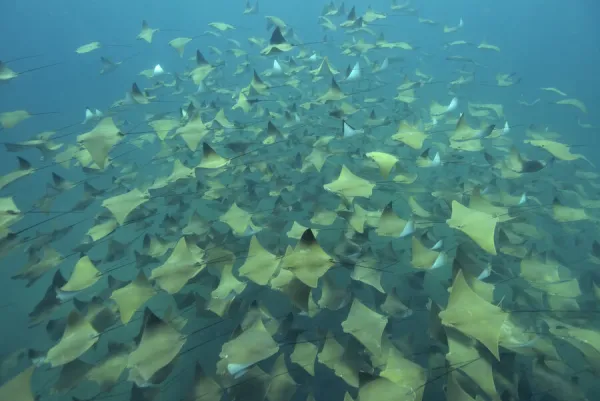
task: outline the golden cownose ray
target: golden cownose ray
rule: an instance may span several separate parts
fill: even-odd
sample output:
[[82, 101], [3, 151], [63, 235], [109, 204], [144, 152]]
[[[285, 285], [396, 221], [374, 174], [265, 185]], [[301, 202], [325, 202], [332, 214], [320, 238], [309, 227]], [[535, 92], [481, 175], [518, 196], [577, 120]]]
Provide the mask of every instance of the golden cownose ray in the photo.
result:
[[446, 355], [447, 360], [453, 368], [467, 376], [476, 383], [486, 396], [495, 401], [501, 401], [494, 381], [492, 362], [487, 355], [478, 350], [474, 341], [454, 329], [446, 327], [445, 331], [449, 347], [449, 351]]
[[197, 53], [197, 67], [192, 70], [189, 74], [191, 77], [195, 85], [202, 85], [204, 81], [213, 70], [215, 70], [215, 67], [208, 63], [203, 57], [199, 60], [198, 59], [201, 54], [198, 50]]
[[203, 141], [203, 154], [201, 162], [197, 166], [197, 168], [208, 169], [220, 169], [229, 165], [230, 159], [225, 158], [216, 153], [216, 151], [207, 143]]
[[9, 68], [4, 62], [0, 61], [0, 82], [6, 82], [19, 76], [19, 74], [18, 74]]
[[81, 46], [76, 49], [75, 52], [79, 54], [85, 54], [100, 48], [101, 47], [100, 43], [96, 41], [97, 42], [92, 42]]
[[113, 146], [120, 142], [124, 136], [124, 135], [117, 127], [111, 117], [108, 117], [101, 120], [93, 130], [78, 136], [77, 140], [89, 153], [94, 161], [100, 169], [104, 169], [107, 163], [108, 155]]
[[447, 255], [443, 252], [439, 252], [436, 250], [427, 248], [419, 239], [414, 236], [411, 239], [411, 265], [415, 268], [421, 270], [427, 270], [439, 268], [446, 264], [447, 260]]
[[129, 345], [108, 342], [108, 354], [85, 374], [85, 378], [98, 384], [101, 391], [109, 391], [117, 384], [122, 373], [127, 368], [127, 363], [131, 350]]
[[433, 215], [429, 212], [418, 203], [414, 197], [415, 196], [410, 196], [408, 201], [409, 207], [410, 207], [413, 214], [417, 216], [425, 219], [429, 218]]
[[150, 196], [148, 192], [142, 192], [136, 188], [124, 194], [115, 196], [104, 200], [103, 199], [102, 206], [108, 209], [115, 218], [119, 225], [123, 225], [130, 214], [135, 209], [149, 200]]
[[481, 343], [498, 359], [500, 359], [498, 346], [501, 329], [509, 314], [493, 304], [487, 302], [473, 291], [469, 286], [465, 280], [462, 271], [459, 271], [453, 281], [447, 308], [440, 312], [439, 316], [444, 326], [454, 328], [462, 333], [475, 339]]
[[169, 323], [162, 320], [147, 308], [144, 314], [144, 321], [139, 342], [135, 350], [129, 354], [127, 362], [127, 368], [130, 369], [130, 377], [140, 378], [145, 382], [150, 382], [155, 373], [172, 362], [179, 353], [186, 341], [185, 336], [180, 333]]
[[[295, 221], [294, 221], [291, 228], [290, 229], [286, 234], [288, 238], [291, 238], [299, 240], [303, 237], [302, 236], [307, 229], [307, 228]], [[318, 236], [319, 230], [317, 229], [312, 229], [313, 233]]]
[[384, 209], [381, 214], [377, 226], [377, 235], [384, 237], [402, 238], [412, 234], [415, 229], [413, 219], [407, 221], [397, 216], [393, 209], [391, 201]]
[[318, 355], [318, 361], [332, 370], [336, 376], [340, 377], [349, 385], [355, 388], [359, 388], [358, 368], [345, 356], [345, 348], [335, 340], [335, 336], [329, 331], [325, 337], [325, 342], [321, 350]]
[[7, 233], [9, 227], [18, 221], [22, 219], [23, 215], [19, 209], [14, 202], [12, 197], [0, 197], [0, 237], [4, 237], [4, 233]]
[[[174, 294], [180, 291], [187, 283], [191, 279], [200, 273], [206, 266], [203, 259], [203, 251], [193, 245], [188, 244], [186, 238], [182, 237], [178, 242], [168, 259], [160, 266], [152, 270], [149, 280], [156, 280], [159, 287], [170, 294]], [[189, 248], [195, 248], [193, 251]]]
[[294, 47], [286, 41], [283, 35], [279, 26], [277, 26], [274, 30], [271, 36], [268, 46], [261, 50], [261, 54], [267, 56], [281, 53], [291, 51]]
[[471, 128], [468, 124], [464, 113], [461, 113], [456, 125], [455, 129], [453, 133], [450, 137], [451, 140], [456, 141], [464, 141], [475, 138], [477, 135], [478, 130]]
[[199, 114], [191, 118], [190, 118], [184, 126], [180, 127], [176, 130], [175, 135], [180, 135], [188, 147], [192, 151], [197, 151], [198, 146], [209, 132], [205, 124]]
[[[346, 306], [351, 297], [346, 288], [339, 288], [334, 284], [333, 280], [329, 279], [328, 276], [324, 276], [322, 282], [321, 291], [321, 295], [316, 305], [321, 309], [338, 310]], [[315, 299], [312, 295], [315, 290], [311, 288], [311, 295], [308, 299]]]
[[343, 331], [355, 337], [372, 355], [378, 355], [382, 352], [382, 347], [381, 343], [384, 330], [388, 322], [387, 317], [379, 314], [373, 310], [364, 305], [358, 298], [354, 298], [347, 318], [342, 324]]
[[154, 29], [150, 28], [146, 20], [142, 20], [142, 27], [140, 32], [137, 36], [137, 39], [145, 40], [146, 42], [151, 43], [153, 38], [154, 33], [158, 31], [160, 29]]
[[7, 129], [12, 128], [21, 122], [29, 119], [32, 115], [25, 110], [16, 110], [16, 111], [0, 113], [0, 123], [3, 128]]
[[9, 380], [3, 383], [0, 389], [0, 401], [35, 401], [39, 398], [33, 394], [31, 387], [31, 382], [32, 376], [35, 370], [35, 366], [31, 366]]
[[581, 221], [587, 220], [591, 219], [583, 208], [577, 208], [569, 207], [564, 205], [556, 198], [554, 198], [552, 206], [552, 218], [556, 221], [562, 223]]
[[290, 361], [298, 365], [303, 369], [309, 374], [314, 377], [315, 371], [314, 367], [318, 351], [319, 351], [317, 346], [311, 342], [306, 340], [306, 339], [303, 335], [299, 335], [295, 344], [293, 352], [290, 355]]
[[217, 124], [218, 122], [218, 126], [224, 128], [235, 128], [235, 125], [229, 121], [225, 115], [225, 111], [222, 107], [217, 113], [213, 119], [212, 122], [214, 128], [216, 122]]
[[561, 322], [561, 324], [557, 326], [550, 324], [550, 333], [557, 337], [569, 343], [580, 350], [584, 357], [596, 372], [600, 369], [600, 334], [597, 329], [591, 328], [584, 328], [566, 325]]
[[570, 99], [566, 99], [560, 100], [556, 102], [555, 103], [559, 105], [570, 105], [575, 107], [584, 113], [587, 113], [587, 108], [583, 102], [577, 99], [571, 98]]
[[339, 74], [339, 71], [332, 66], [329, 61], [328, 56], [324, 57], [320, 65], [316, 69], [309, 71], [310, 74], [314, 76], [316, 81], [316, 77], [323, 76], [331, 76]]
[[221, 358], [217, 364], [217, 373], [223, 374], [227, 372], [235, 378], [244, 374], [253, 365], [274, 355], [279, 351], [279, 347], [265, 327], [261, 319], [257, 319], [250, 327], [248, 327], [235, 338], [223, 344], [219, 357]]
[[381, 175], [385, 179], [387, 179], [391, 171], [399, 160], [396, 156], [387, 153], [379, 152], [369, 152], [365, 155], [375, 161], [379, 167]]
[[243, 14], [246, 15], [250, 15], [255, 14], [259, 12], [259, 9], [258, 0], [256, 0], [255, 4], [253, 5], [252, 6], [249, 0], [247, 0], [246, 3], [246, 5]]
[[506, 87], [514, 85], [521, 81], [519, 77], [517, 80], [513, 79], [515, 74], [513, 73], [509, 74], [499, 73], [496, 76], [497, 85], [501, 87]]
[[323, 186], [325, 190], [339, 195], [347, 199], [352, 202], [355, 197], [363, 197], [367, 198], [371, 197], [373, 188], [375, 187], [375, 184], [368, 181], [355, 175], [343, 164], [340, 174], [337, 179]]
[[558, 94], [561, 96], [566, 96], [568, 95], [564, 92], [556, 88], [552, 87], [541, 87], [540, 90], [557, 93]]
[[119, 226], [118, 222], [114, 219], [109, 219], [101, 223], [96, 224], [89, 229], [85, 234], [90, 237], [93, 242], [99, 241], [112, 233]]
[[586, 157], [580, 154], [572, 154], [570, 151], [569, 146], [558, 142], [547, 140], [525, 140], [524, 142], [543, 149], [547, 151], [555, 157], [560, 160], [571, 161], [579, 159], [583, 159], [591, 163]]
[[113, 291], [110, 297], [118, 305], [121, 322], [126, 325], [131, 319], [137, 310], [157, 293], [148, 280], [143, 271], [140, 272], [135, 279], [125, 286]]
[[27, 286], [30, 286], [46, 273], [56, 267], [64, 261], [64, 257], [49, 245], [44, 245], [43, 248], [38, 251], [40, 255], [43, 254], [43, 256], [35, 259], [33, 263], [29, 263], [21, 267], [12, 277], [16, 279], [24, 279], [28, 281]]
[[448, 376], [448, 381], [446, 385], [446, 396], [448, 400], [457, 401], [477, 401], [468, 394], [462, 387], [459, 382], [459, 380], [463, 375], [457, 371], [452, 371]]
[[398, 141], [403, 143], [408, 146], [416, 150], [421, 149], [425, 140], [428, 136], [423, 132], [416, 127], [408, 124], [406, 121], [402, 121], [399, 126], [397, 132], [391, 138]]
[[569, 298], [576, 298], [582, 294], [577, 278], [565, 277], [565, 273], [561, 274], [558, 270], [562, 267], [561, 272], [569, 271], [557, 262], [552, 260], [543, 260], [539, 257], [533, 255], [521, 260], [520, 265], [520, 277], [524, 278], [531, 286], [540, 290], [548, 294]]
[[271, 379], [270, 379], [266, 396], [267, 401], [290, 401], [297, 389], [297, 385], [293, 378], [290, 375], [285, 360], [285, 355], [282, 353], [276, 360], [270, 372]]
[[375, 257], [365, 256], [360, 258], [355, 265], [350, 277], [352, 280], [359, 281], [372, 287], [383, 294], [385, 291], [381, 285], [381, 280], [382, 272], [378, 268], [379, 261]]
[[502, 327], [499, 343], [500, 346], [518, 354], [529, 356], [537, 356], [541, 354], [556, 360], [560, 359], [551, 337], [543, 337], [530, 331], [530, 328], [509, 317]]
[[224, 251], [225, 255], [221, 255], [218, 257], [210, 257], [211, 262], [216, 259], [221, 267], [219, 284], [217, 288], [211, 293], [211, 297], [215, 299], [226, 300], [232, 299], [243, 292], [247, 285], [247, 282], [243, 282], [237, 279], [233, 274], [233, 267], [235, 260], [235, 255], [228, 251]]
[[185, 400], [190, 400], [219, 401], [222, 397], [223, 393], [223, 389], [217, 381], [205, 373], [200, 362], [196, 362], [193, 384], [186, 397]]
[[417, 99], [415, 92], [415, 90], [411, 88], [411, 89], [404, 90], [400, 91], [396, 97], [394, 99], [399, 101], [403, 103], [409, 104], [414, 103]]
[[180, 57], [184, 57], [183, 56], [185, 50], [185, 46], [192, 40], [191, 38], [183, 37], [179, 37], [170, 41], [168, 45], [175, 49]]
[[82, 256], [76, 264], [70, 277], [66, 284], [61, 287], [57, 292], [59, 297], [64, 296], [68, 296], [69, 293], [76, 293], [92, 286], [100, 279], [101, 273], [95, 266], [88, 256]]
[[404, 399], [418, 401], [422, 400], [427, 379], [426, 372], [422, 367], [406, 358], [406, 356], [392, 345], [387, 350], [386, 363], [379, 375], [394, 383], [397, 387], [396, 394], [404, 398], [397, 399]]
[[246, 258], [243, 265], [239, 268], [238, 272], [240, 276], [245, 277], [260, 285], [267, 285], [279, 267], [281, 259], [275, 255], [271, 254], [261, 245], [256, 236], [252, 236]]
[[258, 231], [258, 227], [252, 222], [252, 214], [238, 207], [235, 201], [228, 210], [228, 211], [219, 217], [219, 221], [223, 222], [229, 226], [234, 234], [238, 236], [243, 236], [250, 232], [254, 232]]
[[176, 120], [172, 119], [164, 119], [160, 120], [155, 120], [149, 123], [149, 124], [154, 130], [157, 135], [161, 141], [165, 140], [169, 132], [176, 128], [180, 126], [180, 122]]
[[509, 215], [508, 208], [493, 205], [493, 204], [482, 197], [479, 187], [475, 187], [470, 197], [468, 207], [470, 209], [485, 213], [493, 217], [498, 218], [498, 222], [503, 222], [508, 221], [514, 219], [514, 217]]
[[312, 288], [317, 288], [319, 279], [334, 265], [334, 261], [320, 246], [311, 230], [307, 229], [294, 249], [288, 248], [282, 260], [281, 268], [291, 271], [301, 282]]
[[48, 363], [53, 367], [61, 366], [78, 358], [95, 344], [99, 338], [99, 334], [90, 323], [80, 313], [73, 309], [68, 315], [65, 330], [62, 337], [58, 343], [49, 350], [44, 359], [44, 362]]
[[485, 251], [493, 255], [497, 254], [495, 243], [495, 229], [499, 219], [486, 213], [471, 209], [464, 206], [455, 200], [452, 200], [452, 213], [451, 218], [446, 221], [449, 227], [463, 232]]
[[333, 101], [338, 101], [346, 98], [347, 97], [343, 92], [339, 86], [334, 78], [332, 78], [330, 86], [327, 92], [320, 96], [315, 102], [322, 104]]
[[221, 22], [212, 22], [208, 24], [208, 25], [218, 30], [223, 32], [224, 31], [231, 30], [235, 29], [235, 27], [229, 24]]

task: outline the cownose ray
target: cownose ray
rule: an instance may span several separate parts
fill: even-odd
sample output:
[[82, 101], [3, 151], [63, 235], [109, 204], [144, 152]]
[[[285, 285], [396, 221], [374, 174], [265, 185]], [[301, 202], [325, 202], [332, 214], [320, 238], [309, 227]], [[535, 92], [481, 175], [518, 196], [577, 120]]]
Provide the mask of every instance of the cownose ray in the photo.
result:
[[359, 387], [359, 373], [357, 368], [349, 359], [345, 353], [349, 350], [339, 343], [331, 332], [328, 332], [325, 338], [325, 342], [317, 356], [317, 361], [332, 370], [335, 375], [341, 378], [350, 386], [355, 388]]
[[72, 310], [69, 314], [67, 318], [66, 328], [60, 341], [49, 350], [44, 358], [44, 362], [49, 364], [53, 367], [61, 366], [78, 358], [95, 344], [99, 339], [99, 334], [89, 321], [88, 321], [76, 310]]
[[124, 224], [127, 218], [132, 212], [135, 209], [149, 200], [150, 196], [148, 192], [143, 192], [136, 188], [124, 194], [119, 195], [103, 200], [102, 205], [110, 211], [120, 225]]
[[448, 258], [445, 252], [441, 251], [435, 246], [431, 249], [425, 246], [419, 239], [412, 235], [411, 240], [411, 266], [420, 270], [427, 270], [440, 268], [448, 262]]
[[160, 266], [152, 270], [149, 280], [155, 280], [160, 288], [169, 293], [174, 294], [180, 291], [188, 281], [200, 273], [206, 266], [204, 259], [204, 251], [193, 244], [189, 244], [185, 237], [181, 237], [168, 259]]
[[328, 102], [344, 100], [347, 96], [343, 92], [336, 80], [332, 77], [329, 89], [316, 100], [317, 103], [324, 104]]
[[388, 318], [365, 306], [358, 298], [354, 298], [347, 318], [342, 324], [342, 328], [344, 332], [349, 334], [356, 338], [360, 343], [364, 345], [367, 350], [374, 355], [379, 355], [382, 351], [382, 340], [383, 332], [388, 322]]
[[396, 156], [388, 153], [382, 152], [369, 152], [364, 154], [369, 158], [375, 161], [379, 167], [381, 176], [385, 179], [387, 179], [391, 171], [399, 160]]
[[101, 272], [96, 267], [90, 258], [86, 254], [78, 260], [69, 279], [57, 292], [58, 299], [68, 299], [78, 293], [94, 285], [101, 277]]
[[88, 151], [94, 161], [100, 169], [104, 169], [106, 167], [108, 160], [108, 154], [112, 148], [122, 140], [124, 135], [115, 124], [112, 117], [106, 117], [100, 121], [96, 127], [87, 133], [82, 134], [77, 137], [77, 141]]
[[454, 329], [446, 327], [445, 330], [449, 346], [449, 350], [446, 356], [447, 361], [453, 366], [457, 367], [457, 371], [468, 377], [476, 383], [485, 395], [496, 401], [501, 401], [494, 381], [492, 362], [488, 356], [476, 347], [476, 343], [465, 335]]
[[405, 220], [399, 217], [393, 210], [392, 201], [386, 205], [381, 214], [378, 222], [376, 232], [378, 236], [387, 237], [402, 238], [411, 235], [415, 230], [415, 224], [413, 219]]
[[209, 255], [210, 261], [218, 261], [219, 265], [220, 275], [218, 286], [210, 293], [211, 299], [222, 300], [229, 300], [233, 299], [243, 292], [248, 284], [247, 282], [238, 280], [236, 276], [233, 273], [233, 269], [236, 259], [235, 255], [231, 252], [226, 250], [221, 250], [217, 254], [218, 248], [210, 251]]
[[[427, 380], [426, 371], [418, 364], [410, 360], [399, 350], [394, 345], [389, 345], [385, 359], [385, 366], [380, 373], [380, 377], [384, 378], [394, 383], [397, 389], [396, 394], [401, 394], [407, 399], [417, 401], [422, 400]], [[368, 384], [360, 387], [359, 394], [370, 399], [367, 394], [373, 394], [373, 397], [381, 396], [385, 399], [384, 393], [389, 384]]]
[[231, 160], [221, 156], [206, 142], [203, 142], [203, 154], [201, 162], [197, 166], [197, 168], [204, 169], [210, 169], [219, 170], [229, 165]]
[[169, 46], [171, 46], [176, 51], [180, 58], [182, 58], [185, 50], [185, 46], [192, 40], [192, 38], [184, 37], [179, 37], [174, 39], [173, 39], [169, 42]]
[[302, 235], [296, 247], [287, 249], [281, 264], [281, 269], [289, 270], [303, 283], [312, 288], [317, 288], [318, 281], [334, 264], [333, 260], [321, 247], [318, 243], [312, 231], [308, 228]]
[[223, 344], [219, 357], [221, 358], [217, 364], [217, 372], [223, 373], [227, 372], [234, 377], [239, 377], [245, 373], [251, 367], [261, 361], [270, 357], [279, 351], [279, 346], [274, 340], [263, 324], [262, 320], [258, 319], [249, 327], [244, 330], [235, 338]]
[[219, 221], [220, 221], [228, 225], [236, 236], [244, 236], [251, 235], [256, 232], [261, 231], [259, 227], [252, 222], [252, 214], [242, 209], [234, 202], [228, 210], [228, 211], [219, 217]]
[[499, 221], [499, 218], [477, 210], [471, 209], [454, 200], [452, 202], [452, 215], [446, 222], [448, 226], [463, 232], [485, 251], [493, 256], [497, 254], [495, 243], [495, 233], [496, 225]]
[[402, 121], [399, 126], [396, 133], [391, 138], [395, 140], [405, 144], [413, 149], [418, 150], [422, 148], [424, 142], [429, 136], [423, 132], [416, 127], [409, 124], [405, 121]]
[[154, 33], [158, 31], [160, 29], [154, 29], [149, 26], [146, 20], [142, 20], [142, 26], [141, 30], [137, 36], [137, 39], [146, 41], [148, 43], [152, 43]]
[[145, 382], [150, 382], [153, 376], [163, 368], [171, 363], [176, 358], [186, 341], [186, 337], [180, 333], [168, 322], [161, 319], [153, 313], [150, 309], [146, 308], [144, 315], [144, 320], [139, 341], [135, 350], [130, 353], [127, 362], [127, 367], [130, 371], [130, 377], [140, 378]]
[[119, 381], [120, 376], [127, 367], [127, 362], [133, 347], [129, 344], [124, 344], [113, 342], [109, 342], [107, 347], [108, 351], [107, 355], [91, 368], [85, 375], [86, 379], [97, 383], [102, 391], [110, 391]]
[[443, 325], [453, 328], [477, 340], [482, 344], [499, 360], [500, 356], [498, 346], [501, 329], [509, 314], [498, 307], [486, 301], [478, 295], [470, 288], [463, 275], [462, 271], [459, 271], [453, 281], [447, 308], [440, 312], [439, 316]]
[[250, 1], [248, 0], [246, 3], [245, 8], [243, 14], [246, 15], [250, 15], [257, 14], [259, 11], [259, 7], [258, 0], [256, 0], [254, 5], [251, 5]]
[[35, 365], [29, 367], [2, 384], [0, 388], [0, 400], [7, 401], [34, 401], [38, 398], [33, 394], [31, 382], [33, 374], [36, 368]]
[[81, 46], [74, 51], [78, 54], [85, 54], [101, 48], [101, 46], [100, 42], [95, 41]]
[[290, 374], [289, 370], [286, 363], [286, 356], [282, 353], [278, 357], [269, 373], [270, 379], [266, 396], [266, 400], [290, 401], [294, 395], [298, 386], [296, 382]]
[[294, 350], [290, 355], [290, 361], [293, 363], [298, 365], [308, 373], [309, 375], [314, 376], [315, 374], [315, 364], [317, 356], [319, 349], [316, 345], [309, 341], [301, 334], [297, 337], [297, 341], [294, 346]]
[[187, 394], [187, 399], [191, 400], [202, 399], [206, 399], [210, 401], [217, 401], [221, 399], [224, 391], [222, 385], [204, 371], [200, 362], [196, 362], [194, 375], [193, 384]]
[[258, 240], [254, 234], [250, 241], [250, 243], [246, 258], [242, 266], [239, 268], [238, 272], [241, 277], [245, 277], [254, 282], [260, 285], [267, 285], [279, 267], [281, 259], [275, 255], [267, 251]]
[[267, 56], [278, 54], [291, 51], [295, 47], [286, 41], [282, 33], [281, 29], [278, 25], [274, 30], [269, 41], [269, 45], [261, 50], [261, 54]]
[[114, 291], [112, 293], [110, 297], [117, 305], [119, 309], [119, 315], [123, 324], [127, 324], [131, 319], [135, 313], [140, 307], [157, 294], [157, 292], [150, 283], [143, 271], [140, 271], [134, 280], [125, 286]]
[[15, 110], [17, 111], [6, 112], [0, 113], [0, 123], [3, 128], [7, 129], [12, 128], [24, 121], [32, 117], [32, 114], [25, 110]]
[[376, 184], [355, 175], [343, 164], [341, 171], [337, 179], [329, 183], [324, 185], [325, 190], [329, 191], [344, 197], [351, 202], [356, 197], [363, 197], [368, 198], [372, 195], [372, 191]]
[[23, 218], [23, 214], [14, 202], [13, 197], [0, 197], [0, 236], [3, 236], [4, 233], [8, 234], [10, 227]]
[[524, 142], [543, 149], [550, 153], [551, 155], [560, 160], [567, 161], [571, 161], [579, 159], [584, 159], [589, 163], [593, 165], [584, 155], [571, 153], [568, 145], [554, 141], [548, 140], [525, 140]]

